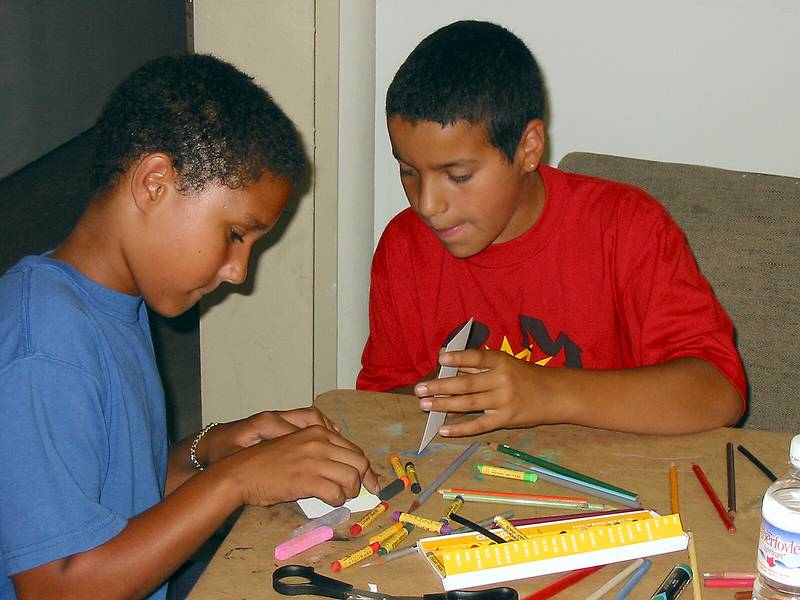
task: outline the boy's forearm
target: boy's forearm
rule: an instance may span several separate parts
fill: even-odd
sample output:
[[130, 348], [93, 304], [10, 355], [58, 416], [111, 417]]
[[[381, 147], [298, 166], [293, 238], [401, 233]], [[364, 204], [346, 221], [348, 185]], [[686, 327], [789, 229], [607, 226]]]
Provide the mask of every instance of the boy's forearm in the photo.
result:
[[190, 448], [195, 434], [184, 439], [170, 447], [168, 459], [168, 466], [165, 490], [165, 495], [169, 495], [197, 472], [196, 468], [191, 464], [190, 457]]
[[559, 370], [555, 373], [561, 380], [557, 385], [559, 390], [561, 421], [593, 427], [640, 433], [673, 434], [694, 432], [734, 424], [740, 416], [742, 401], [736, 389], [713, 365], [702, 359], [690, 357], [673, 360], [652, 366], [612, 371], [575, 370], [569, 369]]
[[192, 478], [157, 505], [131, 519], [121, 533], [104, 544], [89, 551], [18, 574], [13, 578], [20, 600], [28, 598], [46, 599], [95, 598], [120, 599], [143, 598], [165, 581], [224, 521], [241, 504], [241, 497], [225, 465], [208, 467], [201, 476]]

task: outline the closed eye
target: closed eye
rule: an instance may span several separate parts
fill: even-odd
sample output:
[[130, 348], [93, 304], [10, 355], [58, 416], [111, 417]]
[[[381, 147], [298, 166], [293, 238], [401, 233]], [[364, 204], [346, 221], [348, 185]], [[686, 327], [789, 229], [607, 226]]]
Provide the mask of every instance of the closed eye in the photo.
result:
[[471, 175], [469, 174], [467, 175], [450, 175], [448, 176], [450, 180], [457, 184], [464, 183], [471, 179]]
[[236, 242], [243, 243], [244, 241], [244, 236], [234, 229], [231, 229], [230, 234], [230, 238], [232, 242]]

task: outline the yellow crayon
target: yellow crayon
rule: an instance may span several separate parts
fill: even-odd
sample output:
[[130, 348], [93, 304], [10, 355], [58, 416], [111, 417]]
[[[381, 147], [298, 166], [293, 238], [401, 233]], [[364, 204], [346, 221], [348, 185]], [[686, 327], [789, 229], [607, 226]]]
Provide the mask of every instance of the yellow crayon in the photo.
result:
[[450, 519], [451, 515], [458, 512], [464, 503], [464, 498], [461, 496], [457, 496], [452, 503], [444, 516], [444, 519]]
[[494, 518], [494, 522], [509, 536], [511, 541], [522, 541], [528, 539], [525, 535], [504, 517], [499, 515]]
[[446, 577], [447, 573], [443, 564], [433, 552], [426, 552], [426, 556], [429, 560], [429, 561], [434, 567], [438, 572], [442, 578]]
[[398, 522], [386, 528], [377, 534], [369, 538], [368, 542], [371, 544], [377, 542], [382, 543], [396, 533], [403, 529], [403, 523]]
[[404, 523], [408, 523], [421, 528], [441, 535], [449, 533], [453, 530], [448, 524], [444, 524], [439, 521], [435, 521], [409, 513], [402, 513], [396, 510], [391, 517], [395, 520]]
[[479, 464], [475, 466], [481, 474], [499, 477], [526, 481], [533, 482], [537, 481], [538, 477], [535, 473], [515, 470], [491, 465]]
[[405, 526], [399, 531], [383, 542], [378, 552], [379, 555], [384, 555], [393, 551], [408, 535], [413, 528], [413, 525], [405, 524]]
[[410, 482], [405, 469], [402, 464], [399, 458], [396, 454], [389, 454], [389, 459], [392, 466], [396, 474], [397, 479], [399, 479], [404, 482], [404, 487], [408, 487]]
[[379, 544], [373, 543], [336, 561], [331, 564], [331, 571], [338, 572], [352, 565], [373, 555], [379, 548]]
[[356, 537], [361, 534], [363, 530], [388, 508], [388, 503], [382, 501], [370, 512], [356, 523], [351, 526], [349, 531], [351, 536]]
[[415, 465], [411, 462], [407, 462], [405, 466], [406, 473], [409, 480], [411, 491], [416, 494], [422, 490], [421, 486], [417, 478]]

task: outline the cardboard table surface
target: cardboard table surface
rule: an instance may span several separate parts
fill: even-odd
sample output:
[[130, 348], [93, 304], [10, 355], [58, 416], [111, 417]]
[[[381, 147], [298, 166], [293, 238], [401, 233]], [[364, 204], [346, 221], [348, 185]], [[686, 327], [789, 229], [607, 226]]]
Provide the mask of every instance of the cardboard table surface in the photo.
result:
[[[671, 514], [668, 469], [673, 461], [679, 470], [680, 514], [684, 530], [693, 530], [699, 571], [755, 571], [760, 518], [760, 500], [771, 481], [739, 452], [735, 453], [737, 501], [736, 532], [729, 534], [692, 471], [691, 463], [699, 463], [724, 505], [727, 497], [725, 446], [727, 442], [744, 445], [780, 477], [785, 473], [791, 434], [724, 428], [697, 434], [673, 436], [635, 435], [567, 425], [537, 427], [533, 429], [499, 431], [472, 438], [435, 438], [421, 456], [415, 456], [426, 417], [412, 396], [339, 390], [318, 396], [314, 404], [339, 425], [344, 436], [361, 446], [384, 485], [395, 477], [387, 455], [395, 452], [403, 461], [414, 460], [422, 487], [433, 480], [473, 441], [503, 443], [639, 494], [643, 506], [664, 515]], [[366, 545], [366, 538], [391, 523], [388, 512], [407, 509], [416, 496], [406, 489], [389, 501], [390, 510], [355, 540], [327, 542], [282, 562], [274, 558], [274, 546], [289, 538], [291, 530], [306, 520], [296, 503], [245, 508], [190, 595], [189, 600], [254, 600], [284, 598], [272, 589], [272, 572], [283, 564], [312, 565], [318, 572], [351, 583], [360, 590], [376, 583], [380, 592], [398, 595], [418, 595], [443, 591], [441, 581], [419, 555], [413, 554], [384, 564], [361, 568], [358, 564], [333, 575], [330, 563]], [[485, 444], [448, 479], [444, 486], [574, 496], [577, 492], [542, 481], [532, 483], [481, 476], [475, 468], [475, 464], [505, 459]], [[536, 517], [569, 512], [561, 509], [476, 503], [466, 503], [459, 513], [474, 521], [513, 509], [515, 518]], [[652, 566], [630, 597], [647, 599], [677, 562], [689, 562], [686, 551], [652, 557]], [[558, 598], [585, 598], [629, 563], [622, 563], [605, 567], [560, 594]], [[549, 575], [503, 583], [518, 590], [520, 599], [561, 576]], [[439, 520], [451, 504], [434, 493], [416, 513]], [[704, 599], [732, 599], [734, 590], [702, 588]], [[346, 536], [348, 527], [365, 513], [357, 513], [336, 532]], [[429, 534], [415, 529], [406, 545]], [[681, 596], [691, 598], [692, 592], [688, 587]]]

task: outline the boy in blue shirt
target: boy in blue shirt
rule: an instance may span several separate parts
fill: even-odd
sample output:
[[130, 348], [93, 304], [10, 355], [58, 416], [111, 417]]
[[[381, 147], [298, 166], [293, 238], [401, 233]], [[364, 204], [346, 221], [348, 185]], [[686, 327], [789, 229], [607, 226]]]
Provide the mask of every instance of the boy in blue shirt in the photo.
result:
[[[399, 68], [386, 94], [386, 119], [393, 152], [410, 206], [387, 225], [373, 259], [370, 295], [370, 330], [357, 383], [358, 389], [411, 391], [419, 397], [421, 409], [472, 415], [441, 427], [439, 434], [464, 437], [498, 429], [564, 423], [643, 433], [684, 433], [732, 424], [743, 415], [747, 382], [733, 340], [733, 326], [697, 266], [682, 231], [656, 199], [631, 186], [560, 171], [541, 163], [546, 143], [544, 85], [535, 59], [520, 38], [497, 24], [463, 20], [443, 27], [422, 40]], [[438, 353], [469, 318], [474, 318], [468, 351]], [[432, 378], [440, 364], [458, 368], [464, 376], [438, 380]]]
[[177, 316], [222, 283], [244, 283], [253, 244], [276, 223], [293, 189], [308, 165], [295, 127], [265, 91], [231, 65], [210, 56], [190, 55], [156, 59], [137, 70], [111, 95], [96, 127], [99, 143], [94, 174], [96, 194], [66, 242], [48, 254], [26, 257], [0, 278], [0, 479], [0, 599], [93, 598], [164, 598], [167, 578], [242, 504], [269, 505], [314, 495], [335, 506], [358, 494], [361, 483], [376, 491], [377, 481], [362, 451], [339, 435], [334, 425], [315, 409], [260, 413], [242, 421], [210, 426], [168, 449], [161, 383], [155, 365], [145, 303], [164, 316]]

